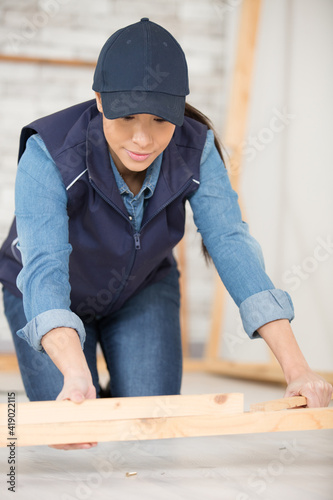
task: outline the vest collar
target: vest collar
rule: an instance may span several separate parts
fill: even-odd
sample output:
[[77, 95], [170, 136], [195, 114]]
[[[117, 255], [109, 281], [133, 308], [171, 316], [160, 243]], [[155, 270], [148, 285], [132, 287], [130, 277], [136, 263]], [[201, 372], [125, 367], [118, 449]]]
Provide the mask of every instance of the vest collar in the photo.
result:
[[125, 205], [119, 192], [114, 174], [111, 165], [107, 143], [103, 131], [102, 120], [102, 116], [99, 112], [88, 124], [86, 140], [86, 164], [89, 176], [89, 181], [93, 183], [93, 185], [106, 200], [113, 205], [114, 205], [123, 213], [125, 217], [128, 217]]

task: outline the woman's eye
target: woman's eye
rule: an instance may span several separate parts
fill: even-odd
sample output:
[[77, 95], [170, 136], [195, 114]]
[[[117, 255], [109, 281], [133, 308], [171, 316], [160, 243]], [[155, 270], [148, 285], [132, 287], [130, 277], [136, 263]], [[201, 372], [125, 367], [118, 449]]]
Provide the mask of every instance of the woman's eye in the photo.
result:
[[[134, 120], [135, 117], [132, 115], [128, 115], [121, 118], [125, 121], [129, 121]], [[155, 121], [159, 123], [164, 123], [167, 121], [164, 119], [159, 117], [155, 117], [157, 118], [154, 118], [154, 122]]]

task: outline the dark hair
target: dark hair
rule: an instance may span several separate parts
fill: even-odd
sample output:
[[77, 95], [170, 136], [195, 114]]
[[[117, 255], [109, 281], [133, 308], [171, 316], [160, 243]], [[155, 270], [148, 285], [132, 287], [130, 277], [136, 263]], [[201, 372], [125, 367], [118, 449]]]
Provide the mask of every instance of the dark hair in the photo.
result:
[[[222, 150], [222, 144], [217, 134], [211, 121], [208, 117], [193, 106], [186, 102], [185, 107], [185, 116], [194, 119], [199, 122], [206, 125], [210, 129], [214, 132], [214, 143], [224, 164], [224, 160]], [[206, 263], [210, 263], [212, 260], [204, 243], [202, 239], [202, 250]]]

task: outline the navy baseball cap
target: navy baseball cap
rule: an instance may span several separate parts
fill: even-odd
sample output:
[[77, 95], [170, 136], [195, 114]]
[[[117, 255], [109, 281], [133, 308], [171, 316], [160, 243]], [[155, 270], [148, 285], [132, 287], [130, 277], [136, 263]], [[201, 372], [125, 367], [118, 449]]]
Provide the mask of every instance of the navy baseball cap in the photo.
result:
[[179, 44], [169, 32], [159, 25], [152, 22], [147, 18], [142, 18], [141, 21], [121, 29], [116, 32], [107, 40], [100, 53], [94, 73], [93, 90], [100, 93], [105, 117], [109, 119], [113, 119], [135, 114], [147, 113], [158, 116], [178, 126], [183, 125], [185, 106], [185, 97], [189, 94], [188, 73], [185, 55]]

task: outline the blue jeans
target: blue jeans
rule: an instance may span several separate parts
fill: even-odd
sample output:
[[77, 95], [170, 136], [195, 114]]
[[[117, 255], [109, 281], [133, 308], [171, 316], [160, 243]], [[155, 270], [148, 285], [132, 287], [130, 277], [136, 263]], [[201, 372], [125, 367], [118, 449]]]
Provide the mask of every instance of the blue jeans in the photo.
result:
[[[96, 361], [97, 342], [101, 345], [110, 376], [112, 397], [165, 395], [180, 394], [182, 374], [182, 353], [179, 314], [180, 302], [178, 269], [174, 268], [163, 280], [147, 287], [127, 301], [119, 311], [85, 324], [86, 338], [83, 351], [90, 369], [98, 398], [100, 389]], [[26, 393], [30, 401], [55, 400], [63, 387], [63, 375], [48, 356], [33, 349], [27, 342], [15, 334], [27, 323], [23, 308], [23, 301], [3, 288], [5, 314], [11, 330], [21, 374]]]

